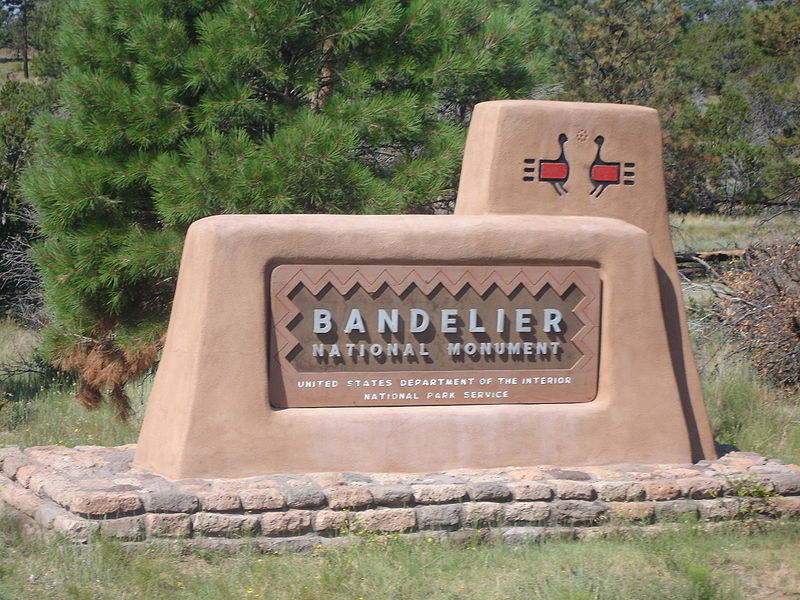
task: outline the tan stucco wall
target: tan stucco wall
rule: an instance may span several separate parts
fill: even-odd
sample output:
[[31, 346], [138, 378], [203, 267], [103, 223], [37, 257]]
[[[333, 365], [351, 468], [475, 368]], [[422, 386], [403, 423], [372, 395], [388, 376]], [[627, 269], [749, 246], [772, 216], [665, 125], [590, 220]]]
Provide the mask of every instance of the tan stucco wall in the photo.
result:
[[[664, 181], [661, 134], [658, 113], [654, 109], [627, 105], [509, 100], [478, 104], [471, 121], [462, 169], [455, 213], [459, 215], [499, 214], [540, 215], [544, 218], [571, 215], [611, 217], [636, 225], [648, 233], [657, 267], [659, 290], [650, 300], [661, 303], [661, 315], [669, 334], [669, 355], [659, 359], [671, 362], [692, 444], [693, 460], [716, 457], [701, 387], [692, 351], [669, 227]], [[559, 137], [562, 133], [568, 138], [563, 148], [571, 170], [565, 193], [560, 195], [548, 183], [524, 181], [523, 176], [536, 174], [523, 172], [525, 158], [546, 159], [556, 158], [560, 152]], [[589, 170], [597, 155], [596, 136], [603, 136], [602, 159], [635, 164], [631, 168], [633, 185], [611, 185], [598, 196], [593, 196]]]
[[[676, 369], [674, 339], [680, 340], [681, 321], [664, 312], [663, 290], [666, 281], [644, 229], [615, 218], [514, 215], [469, 216], [331, 216], [313, 215], [217, 216], [197, 221], [188, 232], [164, 355], [153, 387], [136, 454], [135, 465], [172, 478], [205, 477], [241, 477], [266, 473], [337, 471], [394, 471], [421, 472], [447, 469], [539, 464], [581, 465], [620, 463], [677, 463], [691, 460], [698, 425], [687, 423], [687, 405]], [[568, 404], [273, 409], [268, 402], [268, 272], [274, 265], [296, 263], [442, 264], [587, 265], [599, 267], [602, 284], [600, 367], [597, 398], [590, 403]]]

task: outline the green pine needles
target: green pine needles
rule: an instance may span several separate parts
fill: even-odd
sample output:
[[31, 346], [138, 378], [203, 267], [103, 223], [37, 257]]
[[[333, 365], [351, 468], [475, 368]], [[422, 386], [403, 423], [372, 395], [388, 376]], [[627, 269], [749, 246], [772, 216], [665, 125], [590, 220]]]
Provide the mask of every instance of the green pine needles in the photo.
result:
[[317, 0], [76, 0], [64, 9], [59, 48], [66, 70], [61, 87], [62, 109], [38, 122], [39, 151], [23, 182], [24, 196], [39, 209], [45, 240], [37, 254], [51, 315], [46, 349], [61, 368], [77, 372], [82, 380], [80, 399], [90, 408], [100, 403], [102, 389], [109, 389], [122, 416], [128, 411], [123, 385], [154, 364], [166, 324], [185, 231], [194, 220], [218, 213], [384, 213], [421, 211], [454, 195], [466, 124], [476, 101], [527, 96], [545, 77], [541, 27], [529, 0]]

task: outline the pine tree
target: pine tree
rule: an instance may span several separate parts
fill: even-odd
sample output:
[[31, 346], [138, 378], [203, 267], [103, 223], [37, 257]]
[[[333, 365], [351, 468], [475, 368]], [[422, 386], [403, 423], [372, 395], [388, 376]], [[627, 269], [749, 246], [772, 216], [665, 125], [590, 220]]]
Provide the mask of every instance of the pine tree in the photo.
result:
[[680, 32], [685, 13], [679, 0], [599, 0], [591, 2], [580, 0], [549, 0], [550, 13], [554, 21], [553, 55], [565, 86], [564, 99], [584, 101], [641, 104], [655, 104], [666, 93], [674, 76], [675, 39]]
[[287, 212], [378, 213], [422, 210], [433, 202], [452, 197], [471, 106], [481, 100], [524, 96], [545, 75], [540, 49], [541, 30], [529, 0], [318, 0], [76, 0], [65, 12], [58, 51], [67, 68], [62, 87], [63, 110], [38, 124], [42, 142], [37, 163], [25, 174], [25, 196], [39, 208], [46, 240], [37, 255], [53, 320], [46, 335], [48, 353], [61, 368], [77, 372], [83, 381], [79, 398], [88, 408], [99, 405], [103, 388], [110, 390], [122, 416], [128, 409], [123, 385], [154, 364], [164, 329], [185, 231], [193, 221], [212, 214]]
[[790, 1], [763, 3], [759, 8], [744, 0], [730, 0], [715, 7], [702, 20], [692, 24], [686, 36], [679, 45], [682, 75], [693, 98], [693, 105], [687, 105], [674, 127], [676, 137], [693, 137], [697, 158], [693, 177], [696, 186], [707, 199], [700, 208], [757, 209], [765, 206], [796, 207], [800, 204], [800, 137], [798, 126], [800, 122], [800, 52], [795, 41], [800, 38], [800, 5]]

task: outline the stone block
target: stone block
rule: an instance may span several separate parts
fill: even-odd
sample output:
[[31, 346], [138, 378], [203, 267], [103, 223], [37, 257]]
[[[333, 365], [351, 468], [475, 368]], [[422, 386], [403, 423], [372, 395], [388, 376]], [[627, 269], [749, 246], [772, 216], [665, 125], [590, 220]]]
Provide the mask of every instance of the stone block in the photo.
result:
[[299, 535], [306, 532], [311, 527], [311, 512], [307, 510], [289, 510], [285, 512], [269, 512], [261, 514], [261, 534], [267, 536], [278, 536]]
[[124, 540], [139, 540], [144, 538], [145, 532], [145, 515], [133, 516], [109, 519], [99, 521], [99, 526], [100, 532], [104, 535]]
[[583, 481], [590, 481], [592, 478], [590, 474], [584, 471], [559, 469], [552, 469], [545, 472], [552, 479], [560, 480]]
[[664, 480], [649, 480], [641, 482], [645, 492], [645, 497], [649, 500], [660, 501], [673, 500], [681, 497], [681, 489], [675, 482]]
[[503, 522], [503, 505], [495, 502], [467, 502], [462, 505], [463, 522], [465, 526], [473, 528], [484, 526], [496, 526]]
[[728, 520], [733, 519], [740, 515], [742, 510], [745, 509], [745, 504], [738, 498], [717, 498], [698, 501], [697, 505], [700, 518], [704, 520]]
[[768, 499], [768, 503], [771, 510], [778, 516], [785, 518], [796, 517], [800, 517], [800, 496], [793, 496], [789, 497], [773, 497]]
[[800, 495], [800, 472], [791, 471], [787, 469], [786, 472], [765, 474], [760, 474], [754, 479], [764, 487], [781, 495], [785, 496]]
[[515, 469], [509, 472], [510, 476], [517, 480], [524, 481], [531, 481], [545, 479], [547, 476], [541, 467], [532, 467], [534, 468], [520, 469]]
[[678, 481], [683, 496], [690, 499], [703, 499], [716, 498], [722, 495], [724, 491], [724, 486], [722, 482], [716, 479], [707, 477], [692, 477]]
[[368, 532], [400, 532], [410, 530], [414, 528], [416, 524], [415, 510], [410, 508], [381, 508], [377, 509], [370, 509], [356, 513], [351, 513], [351, 519], [357, 529], [361, 529]]
[[747, 470], [751, 474], [781, 474], [789, 472], [791, 470], [785, 465], [774, 461], [770, 461], [766, 464], [753, 467]]
[[416, 504], [443, 504], [453, 502], [458, 502], [466, 497], [466, 486], [462, 484], [426, 484], [422, 485], [413, 485], [411, 486]]
[[31, 457], [21, 452], [13, 452], [8, 454], [3, 461], [2, 468], [4, 474], [11, 479], [15, 479], [17, 471], [24, 466], [34, 464], [38, 464]]
[[414, 500], [414, 496], [411, 487], [407, 485], [397, 484], [391, 484], [387, 485], [374, 485], [369, 488], [372, 494], [374, 501], [377, 505], [393, 507], [399, 507], [411, 505]]
[[501, 538], [504, 543], [511, 545], [517, 545], [527, 543], [543, 541], [544, 537], [544, 529], [539, 527], [509, 527], [502, 530]]
[[285, 500], [285, 505], [290, 508], [312, 508], [324, 505], [326, 501], [325, 495], [321, 487], [315, 484], [307, 483], [296, 481], [290, 481], [282, 489]]
[[199, 512], [192, 515], [192, 528], [194, 532], [202, 535], [213, 536], [239, 536], [252, 535], [258, 532], [259, 518], [255, 515], [238, 515], [217, 513]]
[[528, 481], [510, 482], [508, 486], [512, 494], [513, 499], [525, 501], [544, 500], [551, 500], [553, 497], [553, 490], [551, 486], [544, 483]]
[[353, 484], [360, 484], [358, 485], [370, 484], [374, 481], [372, 477], [363, 473], [346, 472], [338, 473], [339, 479], [338, 483]]
[[194, 494], [181, 492], [171, 490], [165, 491], [153, 492], [143, 495], [143, 504], [146, 512], [189, 513], [197, 511], [199, 507], [199, 498]]
[[[53, 501], [63, 506], [67, 506], [79, 490], [79, 488], [65, 477], [48, 469], [34, 473], [30, 478], [29, 489], [40, 496], [49, 498]], [[127, 500], [122, 502], [125, 507], [135, 501]]]
[[284, 508], [285, 500], [283, 495], [279, 489], [275, 488], [251, 488], [238, 491], [242, 509], [252, 511], [276, 510]]
[[52, 521], [51, 528], [56, 532], [75, 542], [86, 543], [92, 533], [98, 530], [100, 524], [85, 519], [64, 513], [55, 517]]
[[317, 536], [303, 536], [301, 537], [271, 538], [262, 538], [256, 541], [254, 545], [262, 552], [273, 554], [309, 554], [320, 548], [326, 540]]
[[611, 519], [626, 522], [649, 523], [653, 521], [655, 514], [655, 509], [653, 503], [649, 502], [610, 502], [609, 516]]
[[461, 505], [457, 504], [451, 504], [447, 505], [436, 505], [418, 506], [414, 509], [416, 514], [416, 521], [419, 529], [448, 529], [460, 527], [461, 521]]
[[367, 507], [373, 504], [373, 496], [369, 489], [361, 486], [350, 486], [344, 485], [340, 486], [329, 487], [325, 491], [328, 501], [329, 508], [334, 510], [355, 509]]
[[557, 523], [571, 525], [590, 525], [599, 522], [606, 514], [608, 510], [608, 505], [604, 503], [581, 500], [559, 500], [551, 503], [551, 519]]
[[654, 506], [655, 516], [658, 521], [677, 521], [692, 520], [698, 518], [698, 502], [691, 500], [670, 500], [666, 501], [656, 502]]
[[559, 480], [555, 482], [555, 492], [557, 497], [563, 500], [592, 500], [595, 496], [595, 491], [591, 483], [569, 480]]
[[13, 486], [8, 491], [1, 496], [5, 502], [28, 516], [33, 517], [42, 502], [41, 499], [28, 489]]
[[258, 540], [253, 540], [240, 538], [236, 539], [227, 539], [219, 537], [195, 537], [190, 540], [188, 540], [183, 543], [187, 549], [196, 550], [209, 550], [218, 553], [228, 555], [232, 555], [243, 548], [248, 547], [258, 547]]
[[573, 530], [572, 533], [573, 539], [580, 541], [588, 541], [607, 538], [607, 535], [604, 527], [584, 527]]
[[[335, 550], [342, 550], [362, 542], [361, 538], [353, 536], [340, 536], [336, 537], [320, 536], [303, 536], [309, 539], [313, 539], [315, 542], [314, 550], [328, 549]], [[287, 538], [272, 538], [279, 540], [284, 540]], [[402, 534], [406, 536], [414, 534]]]
[[69, 501], [68, 505], [70, 512], [88, 515], [95, 517], [136, 512], [142, 509], [142, 502], [138, 495], [130, 493], [112, 492], [90, 492], [86, 493], [75, 493]]
[[0, 472], [3, 472], [2, 469], [4, 461], [8, 458], [14, 456], [18, 456], [23, 454], [19, 447], [15, 446], [6, 447], [0, 448]]
[[625, 502], [630, 502], [643, 499], [645, 496], [645, 488], [640, 482], [620, 481], [603, 481], [592, 484], [600, 501]]
[[346, 512], [325, 509], [314, 512], [314, 530], [318, 532], [339, 532], [349, 529], [350, 523], [350, 514]]
[[467, 492], [470, 499], [476, 502], [491, 501], [506, 501], [511, 499], [511, 492], [509, 488], [506, 484], [498, 482], [475, 482], [467, 485]]
[[658, 469], [653, 472], [654, 477], [666, 479], [677, 479], [694, 478], [700, 476], [700, 471], [695, 468], [690, 468], [676, 467], [672, 468]]
[[192, 519], [190, 514], [186, 513], [150, 513], [145, 516], [146, 533], [148, 537], [166, 537], [179, 538], [192, 536]]
[[719, 462], [728, 462], [732, 460], [747, 460], [752, 461], [753, 465], [764, 465], [768, 460], [762, 455], [752, 452], [741, 451], [733, 450], [719, 457]]
[[243, 508], [239, 495], [231, 492], [207, 492], [198, 494], [199, 505], [199, 509], [203, 511], [217, 512], [236, 511]]
[[25, 464], [17, 469], [16, 476], [16, 481], [21, 485], [27, 488], [30, 484], [30, 480], [33, 475], [46, 469], [44, 466], [36, 464]]
[[46, 529], [51, 529], [53, 526], [53, 522], [58, 518], [73, 516], [61, 507], [56, 505], [51, 502], [42, 501], [36, 509], [33, 517], [36, 523]]
[[730, 469], [742, 472], [746, 472], [750, 467], [763, 465], [767, 462], [765, 458], [758, 456], [749, 457], [745, 456], [732, 456], [733, 452], [731, 454], [721, 457], [719, 462], [724, 464]]
[[550, 505], [546, 502], [511, 502], [505, 506], [505, 522], [511, 524], [523, 522], [532, 523], [543, 523], [548, 520], [550, 513]]

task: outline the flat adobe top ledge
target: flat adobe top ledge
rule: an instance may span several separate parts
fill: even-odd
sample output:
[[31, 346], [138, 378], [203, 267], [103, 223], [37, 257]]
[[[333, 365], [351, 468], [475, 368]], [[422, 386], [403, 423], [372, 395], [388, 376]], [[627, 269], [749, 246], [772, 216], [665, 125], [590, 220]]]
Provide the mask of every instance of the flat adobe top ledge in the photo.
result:
[[207, 217], [194, 222], [187, 231], [192, 235], [207, 235], [223, 237], [235, 233], [249, 233], [258, 234], [268, 228], [291, 230], [296, 228], [325, 227], [327, 231], [345, 230], [350, 231], [357, 226], [367, 232], [372, 228], [430, 236], [441, 231], [451, 231], [458, 226], [467, 229], [480, 229], [487, 232], [503, 230], [520, 231], [528, 230], [535, 225], [538, 231], [549, 230], [556, 232], [570, 231], [588, 233], [613, 232], [621, 235], [648, 238], [646, 232], [638, 227], [619, 219], [606, 217], [528, 215], [358, 215], [301, 214], [266, 214], [262, 215], [219, 215]]
[[626, 104], [604, 103], [571, 102], [565, 101], [527, 100], [518, 100], [498, 100], [482, 102], [476, 106], [476, 110], [519, 109], [529, 110], [533, 108], [545, 112], [556, 110], [560, 112], [575, 113], [590, 113], [594, 115], [601, 113], [624, 113], [632, 116], [645, 115], [658, 115], [658, 111], [650, 107]]

